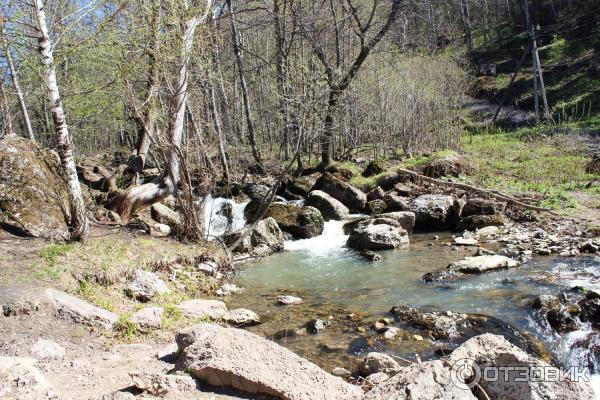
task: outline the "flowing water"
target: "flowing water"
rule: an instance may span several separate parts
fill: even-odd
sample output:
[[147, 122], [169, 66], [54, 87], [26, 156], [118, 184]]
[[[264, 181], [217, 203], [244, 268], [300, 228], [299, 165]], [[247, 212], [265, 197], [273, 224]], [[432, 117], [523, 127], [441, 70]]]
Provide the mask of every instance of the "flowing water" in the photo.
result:
[[[424, 273], [436, 270], [473, 253], [472, 249], [463, 248], [455, 249], [446, 244], [452, 240], [448, 234], [440, 234], [436, 241], [433, 234], [415, 234], [408, 249], [381, 252], [385, 260], [379, 263], [367, 262], [357, 253], [345, 247], [347, 237], [343, 233], [341, 221], [329, 221], [321, 236], [310, 239], [285, 242], [285, 251], [242, 267], [237, 276], [237, 283], [247, 290], [227, 300], [230, 308], [241, 307], [251, 309], [260, 314], [263, 323], [249, 329], [263, 336], [272, 338], [299, 354], [329, 370], [337, 366], [353, 367], [366, 351], [379, 350], [413, 360], [416, 352], [423, 358], [439, 357], [440, 351], [444, 352], [444, 343], [436, 343], [416, 337], [410, 330], [402, 331], [399, 340], [386, 341], [368, 329], [378, 318], [385, 317], [392, 306], [401, 304], [427, 311], [448, 311], [489, 315], [509, 323], [547, 351], [547, 358], [566, 366], [579, 365], [591, 368], [596, 374], [600, 372], [600, 363], [587, 348], [573, 348], [573, 343], [589, 334], [586, 330], [574, 332], [561, 338], [534, 316], [529, 303], [534, 296], [540, 294], [558, 294], [578, 285], [591, 289], [600, 289], [600, 257], [538, 258], [518, 268], [479, 275], [437, 286], [427, 285], [420, 279]], [[331, 321], [330, 327], [316, 335], [296, 335], [296, 330], [314, 318]], [[303, 297], [303, 304], [292, 306], [277, 306], [276, 299], [281, 293]], [[600, 380], [596, 379], [594, 385], [600, 393]]]

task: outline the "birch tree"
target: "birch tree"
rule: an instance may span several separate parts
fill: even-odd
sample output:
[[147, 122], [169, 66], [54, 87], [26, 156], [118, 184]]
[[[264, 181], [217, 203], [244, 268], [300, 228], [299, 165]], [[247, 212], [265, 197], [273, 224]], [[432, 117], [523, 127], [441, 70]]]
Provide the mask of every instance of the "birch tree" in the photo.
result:
[[44, 73], [44, 78], [50, 109], [54, 124], [57, 150], [63, 168], [70, 200], [70, 210], [69, 220], [71, 240], [83, 240], [88, 236], [89, 227], [85, 204], [75, 166], [72, 143], [56, 76], [56, 67], [53, 54], [53, 45], [49, 35], [46, 20], [44, 0], [33, 0], [33, 10], [35, 19], [37, 23], [38, 43], [38, 51], [41, 57]]
[[188, 67], [197, 27], [205, 23], [212, 11], [213, 0], [205, 0], [204, 14], [196, 15], [196, 11], [199, 7], [195, 3], [189, 4], [187, 0], [183, 0], [182, 4], [184, 17], [180, 24], [179, 51], [178, 65], [173, 86], [174, 92], [170, 102], [170, 109], [168, 131], [168, 147], [166, 151], [166, 160], [163, 173], [155, 180], [146, 184], [133, 186], [127, 190], [117, 193], [112, 201], [111, 207], [116, 210], [125, 222], [130, 216], [131, 212], [164, 199], [171, 194], [176, 194], [177, 188], [181, 178], [180, 173], [180, 164], [181, 150], [188, 97]]

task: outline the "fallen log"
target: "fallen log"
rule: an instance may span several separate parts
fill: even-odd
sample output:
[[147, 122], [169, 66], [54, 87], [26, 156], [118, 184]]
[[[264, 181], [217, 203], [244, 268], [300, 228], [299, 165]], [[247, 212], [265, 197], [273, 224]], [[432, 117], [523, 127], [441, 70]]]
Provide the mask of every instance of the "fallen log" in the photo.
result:
[[504, 201], [509, 204], [537, 212], [546, 212], [556, 216], [560, 215], [547, 208], [531, 205], [510, 196], [501, 193], [497, 191], [493, 191], [480, 188], [468, 184], [444, 181], [439, 179], [427, 177], [416, 172], [404, 169], [397, 169], [398, 174], [408, 175], [419, 181], [432, 183], [439, 186], [455, 188], [488, 196], [492, 197], [499, 200]]

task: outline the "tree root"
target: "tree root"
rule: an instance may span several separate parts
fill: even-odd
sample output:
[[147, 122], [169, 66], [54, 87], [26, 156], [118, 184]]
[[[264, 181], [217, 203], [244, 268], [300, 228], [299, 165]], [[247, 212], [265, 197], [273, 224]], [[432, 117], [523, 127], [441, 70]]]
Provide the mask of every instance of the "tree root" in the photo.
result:
[[397, 169], [398, 174], [408, 175], [412, 177], [417, 181], [432, 183], [439, 186], [455, 188], [488, 196], [506, 202], [507, 204], [538, 212], [546, 212], [556, 216], [560, 215], [547, 208], [531, 205], [512, 197], [497, 191], [493, 191], [480, 188], [467, 184], [453, 182], [449, 182], [438, 179], [428, 177], [412, 171], [404, 169]]

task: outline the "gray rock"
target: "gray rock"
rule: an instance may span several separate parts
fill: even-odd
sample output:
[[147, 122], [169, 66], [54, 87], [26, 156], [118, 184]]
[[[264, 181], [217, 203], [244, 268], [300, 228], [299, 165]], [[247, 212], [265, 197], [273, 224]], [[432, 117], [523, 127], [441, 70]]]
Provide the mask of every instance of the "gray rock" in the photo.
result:
[[381, 187], [377, 186], [377, 187], [373, 189], [367, 193], [367, 199], [368, 201], [379, 200], [384, 200], [384, 198], [386, 194], [384, 190]]
[[473, 215], [465, 217], [460, 219], [456, 227], [456, 231], [473, 231], [484, 228], [492, 226], [500, 227], [506, 224], [506, 220], [502, 214], [495, 214], [493, 215]]
[[366, 260], [374, 262], [381, 262], [384, 258], [379, 254], [370, 250], [362, 250], [359, 254]]
[[[247, 235], [238, 246], [233, 250], [243, 253], [247, 253], [252, 255], [261, 257], [270, 255], [276, 252], [282, 251], [284, 246], [284, 240], [283, 233], [280, 228], [275, 219], [269, 217], [258, 222], [251, 234]], [[224, 237], [224, 241], [227, 245], [231, 245], [239, 239], [247, 230], [244, 230], [228, 234]]]
[[5, 136], [0, 141], [0, 165], [2, 166], [0, 174], [0, 227], [20, 235], [37, 237], [59, 241], [69, 239], [69, 232], [66, 222], [67, 218], [62, 210], [69, 210], [69, 200], [67, 188], [63, 176], [63, 172], [58, 155], [53, 151], [40, 148], [37, 144], [29, 140], [13, 136]]
[[265, 216], [273, 218], [281, 230], [290, 234], [296, 239], [304, 239], [318, 236], [323, 232], [324, 226], [324, 220], [319, 210], [311, 206], [303, 207], [292, 204], [273, 203], [269, 208]]
[[236, 327], [250, 326], [260, 324], [260, 318], [255, 312], [245, 309], [241, 308], [225, 312], [223, 316], [223, 320], [227, 323]]
[[132, 393], [120, 391], [117, 391], [112, 393], [106, 394], [102, 396], [101, 400], [133, 400], [136, 398], [135, 397]]
[[423, 275], [423, 280], [427, 282], [441, 282], [462, 277], [465, 275], [478, 274], [499, 270], [519, 267], [520, 263], [513, 259], [499, 255], [479, 255], [481, 256], [467, 257], [460, 261], [448, 265], [446, 269], [429, 273]]
[[175, 227], [181, 223], [182, 219], [181, 215], [177, 212], [166, 206], [160, 203], [156, 203], [151, 206], [151, 215], [153, 219], [159, 223], [167, 225], [171, 227], [171, 228]]
[[281, 295], [277, 297], [277, 303], [281, 305], [293, 305], [300, 304], [303, 302], [303, 298], [287, 295]]
[[470, 238], [458, 237], [453, 240], [453, 244], [459, 246], [475, 246], [479, 243], [476, 239]]
[[273, 342], [243, 330], [222, 327], [212, 324], [200, 324], [185, 329], [177, 334], [176, 340], [180, 347], [181, 354], [176, 366], [189, 372], [194, 377], [211, 385], [219, 387], [230, 387], [252, 394], [263, 394], [285, 400], [329, 400], [333, 399], [356, 400], [362, 398], [362, 391], [356, 386], [344, 382], [341, 378], [332, 376], [315, 365]]
[[43, 339], [38, 339], [31, 348], [31, 352], [36, 358], [41, 359], [59, 359], [65, 357], [65, 349], [61, 346], [55, 342]]
[[294, 194], [306, 197], [312, 189], [315, 184], [322, 174], [317, 172], [313, 174], [296, 178], [290, 181], [287, 186], [288, 191]]
[[320, 319], [313, 319], [306, 324], [306, 328], [309, 334], [317, 334], [325, 330], [328, 325], [329, 324], [325, 321]]
[[48, 399], [48, 393], [53, 392], [53, 389], [40, 370], [35, 365], [37, 361], [31, 358], [17, 357], [10, 357], [0, 356], [0, 397], [3, 399], [28, 400]]
[[229, 296], [229, 295], [242, 293], [245, 289], [234, 284], [224, 284], [217, 290], [216, 294], [219, 296]]
[[387, 381], [391, 378], [390, 377], [389, 375], [383, 372], [377, 372], [367, 376], [365, 379], [370, 384], [375, 386]]
[[172, 231], [170, 226], [169, 225], [158, 223], [156, 223], [149, 226], [149, 232], [151, 236], [158, 237], [166, 237], [170, 235]]
[[387, 374], [391, 376], [396, 374], [401, 368], [399, 364], [391, 357], [385, 354], [376, 352], [372, 352], [367, 354], [363, 359], [359, 367], [359, 371], [361, 375], [366, 376], [373, 374], [382, 372]]
[[506, 207], [506, 203], [499, 203], [493, 200], [486, 199], [480, 198], [469, 198], [466, 203], [463, 209], [462, 216], [466, 217], [474, 215], [492, 215], [500, 213], [503, 213]]
[[384, 200], [388, 208], [387, 211], [393, 212], [402, 211], [408, 211], [410, 207], [410, 199], [406, 197], [403, 197], [390, 193], [385, 195]]
[[126, 291], [129, 296], [142, 301], [148, 301], [158, 295], [162, 294], [171, 293], [165, 282], [160, 279], [155, 273], [139, 269], [135, 271], [134, 279], [129, 284]]
[[399, 223], [389, 219], [368, 219], [360, 222], [353, 228], [347, 241], [347, 245], [352, 248], [358, 250], [377, 250], [394, 249], [409, 244], [409, 239], [407, 231], [401, 227]]
[[225, 303], [221, 301], [196, 299], [183, 302], [176, 306], [182, 313], [184, 315], [191, 318], [217, 320], [222, 318], [228, 310]]
[[349, 214], [349, 209], [342, 203], [326, 193], [319, 190], [311, 191], [305, 201], [305, 206], [310, 206], [314, 207], [320, 211], [325, 221], [334, 220], [344, 220]]
[[313, 190], [320, 190], [328, 194], [342, 203], [352, 211], [359, 212], [365, 209], [367, 201], [367, 197], [365, 193], [327, 172], [318, 179], [313, 188]]
[[134, 313], [131, 318], [131, 321], [136, 324], [139, 330], [143, 332], [153, 329], [161, 329], [164, 311], [162, 307], [148, 307]]
[[379, 215], [377, 218], [385, 218], [394, 220], [400, 224], [400, 226], [410, 234], [414, 228], [416, 220], [416, 217], [414, 213], [406, 211], [402, 211], [398, 212], [390, 212]]
[[197, 392], [197, 386], [194, 379], [187, 375], [171, 375], [155, 373], [136, 372], [130, 374], [134, 387], [144, 392], [154, 396], [164, 397], [168, 395], [175, 395], [187, 392]]
[[543, 308], [550, 310], [560, 310], [561, 306], [561, 303], [558, 297], [550, 295], [539, 295], [533, 300], [532, 305], [533, 307], [538, 309]]
[[337, 367], [332, 370], [331, 374], [337, 377], [342, 377], [340, 378], [346, 379], [350, 378], [352, 375], [352, 373], [348, 370], [344, 368], [338, 367]]
[[[510, 371], [506, 374], [500, 373], [501, 379], [493, 380], [482, 379], [479, 384], [491, 399], [516, 400], [565, 399], [594, 399], [594, 390], [585, 382], [574, 382], [560, 372], [559, 376], [566, 378], [559, 381], [530, 379], [528, 380], [520, 379], [522, 372], [518, 371]], [[468, 340], [452, 352], [449, 357], [450, 364], [459, 363], [465, 363], [471, 366], [475, 363], [482, 369], [488, 366], [505, 366], [531, 368], [550, 368], [551, 366], [545, 362], [530, 356], [522, 350], [513, 345], [501, 336], [490, 334], [484, 334]]]
[[111, 330], [118, 319], [118, 315], [101, 308], [95, 306], [82, 300], [63, 292], [53, 289], [46, 289], [45, 294], [54, 309], [57, 316], [78, 323], [90, 326], [99, 326]]
[[364, 400], [477, 400], [470, 390], [464, 390], [457, 387], [453, 382], [449, 368], [445, 367], [442, 361], [437, 360], [419, 364], [417, 363], [399, 369], [395, 376], [366, 393]]
[[416, 219], [416, 229], [423, 231], [431, 231], [446, 230], [453, 227], [460, 213], [460, 207], [452, 196], [433, 194], [426, 194], [418, 197], [412, 200], [409, 206], [409, 210], [415, 213]]

